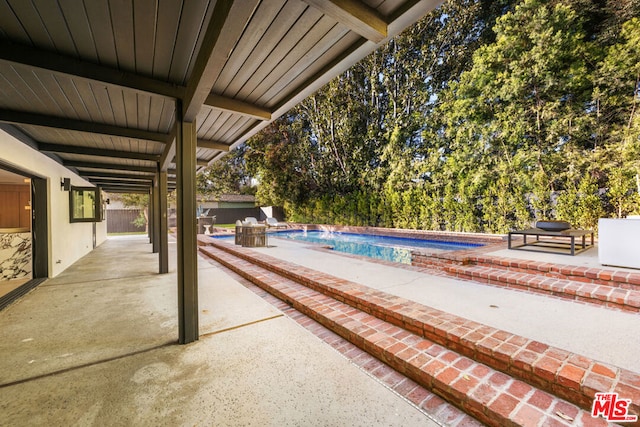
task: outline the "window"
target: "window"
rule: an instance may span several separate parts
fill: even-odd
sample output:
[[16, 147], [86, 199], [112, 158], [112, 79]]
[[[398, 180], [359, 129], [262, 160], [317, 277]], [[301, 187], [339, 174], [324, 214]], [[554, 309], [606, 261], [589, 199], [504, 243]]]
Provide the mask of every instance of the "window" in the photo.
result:
[[93, 187], [71, 187], [70, 193], [70, 222], [96, 222], [101, 221], [100, 196], [100, 189]]

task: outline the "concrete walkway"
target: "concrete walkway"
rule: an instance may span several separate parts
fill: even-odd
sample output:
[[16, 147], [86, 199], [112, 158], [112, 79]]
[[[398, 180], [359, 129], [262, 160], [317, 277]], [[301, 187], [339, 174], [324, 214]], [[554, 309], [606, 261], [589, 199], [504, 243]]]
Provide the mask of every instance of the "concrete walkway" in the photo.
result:
[[[329, 252], [312, 249], [306, 244], [282, 239], [270, 238], [268, 248], [254, 248], [256, 251], [380, 290], [450, 313], [595, 359], [640, 373], [640, 340], [636, 339], [640, 331], [640, 318], [637, 314], [607, 309], [545, 296], [426, 274], [410, 269], [392, 267], [361, 258], [347, 257]], [[523, 252], [511, 251], [522, 256]]]
[[271, 426], [318, 425], [383, 426], [438, 425], [425, 414], [355, 366], [334, 350], [237, 282], [219, 268], [203, 259], [199, 260], [200, 341], [184, 346], [177, 345], [177, 299], [175, 265], [167, 275], [157, 275], [158, 261], [145, 237], [112, 238], [54, 279], [50, 280], [0, 313], [0, 425], [164, 425]]

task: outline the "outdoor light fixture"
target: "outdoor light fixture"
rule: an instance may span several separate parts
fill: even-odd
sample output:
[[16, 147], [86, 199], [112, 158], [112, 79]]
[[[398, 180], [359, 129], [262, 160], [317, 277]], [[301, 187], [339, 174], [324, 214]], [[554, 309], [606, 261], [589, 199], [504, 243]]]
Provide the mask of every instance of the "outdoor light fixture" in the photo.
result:
[[70, 191], [71, 187], [70, 180], [70, 178], [61, 178], [61, 190], [64, 191]]

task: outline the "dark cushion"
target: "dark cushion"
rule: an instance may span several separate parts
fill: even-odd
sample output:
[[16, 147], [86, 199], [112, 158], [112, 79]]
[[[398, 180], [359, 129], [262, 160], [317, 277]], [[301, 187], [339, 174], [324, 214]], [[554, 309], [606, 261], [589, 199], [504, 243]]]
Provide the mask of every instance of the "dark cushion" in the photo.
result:
[[565, 221], [554, 221], [551, 220], [547, 221], [536, 221], [536, 227], [548, 231], [561, 231], [566, 230], [571, 228], [571, 224]]

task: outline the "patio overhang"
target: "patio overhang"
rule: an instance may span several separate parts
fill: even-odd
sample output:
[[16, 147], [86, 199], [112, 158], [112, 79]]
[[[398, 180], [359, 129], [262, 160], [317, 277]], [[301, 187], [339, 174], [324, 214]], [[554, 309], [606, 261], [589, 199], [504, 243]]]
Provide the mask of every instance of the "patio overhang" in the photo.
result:
[[[195, 229], [189, 225], [195, 215], [195, 174], [256, 133], [332, 79], [439, 5], [443, 0], [182, 0], [125, 2], [120, 5], [106, 0], [95, 0], [78, 5], [67, 2], [31, 2], [0, 0], [0, 122], [12, 126], [35, 148], [106, 191], [151, 193], [159, 210], [166, 205], [167, 188], [176, 186], [178, 193], [178, 212], [185, 220], [178, 221], [179, 269], [179, 289], [191, 286], [196, 247]], [[181, 333], [181, 343], [197, 340], [197, 323]], [[166, 239], [159, 238], [160, 271], [166, 271]], [[166, 215], [157, 215], [152, 227], [166, 230]], [[197, 314], [197, 294], [195, 300], [185, 302], [185, 311]]]

